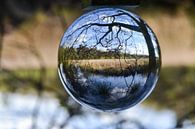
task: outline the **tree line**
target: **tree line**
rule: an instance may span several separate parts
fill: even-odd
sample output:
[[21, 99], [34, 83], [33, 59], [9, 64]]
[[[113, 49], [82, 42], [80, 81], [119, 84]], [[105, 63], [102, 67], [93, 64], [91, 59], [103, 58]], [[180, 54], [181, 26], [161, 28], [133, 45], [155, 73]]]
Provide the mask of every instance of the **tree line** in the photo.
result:
[[119, 53], [113, 50], [105, 51], [98, 50], [97, 48], [89, 48], [85, 46], [81, 45], [77, 48], [72, 48], [74, 47], [66, 48], [60, 48], [64, 50], [60, 50], [58, 51], [62, 54], [59, 54], [65, 56], [62, 58], [66, 60], [70, 60], [73, 59], [71, 60], [79, 59], [77, 60], [88, 59], [120, 59], [118, 58], [125, 59], [133, 59], [137, 58], [141, 59], [141, 58], [145, 59], [143, 58], [148, 58], [148, 56], [146, 55], [140, 55], [125, 53], [121, 52]]

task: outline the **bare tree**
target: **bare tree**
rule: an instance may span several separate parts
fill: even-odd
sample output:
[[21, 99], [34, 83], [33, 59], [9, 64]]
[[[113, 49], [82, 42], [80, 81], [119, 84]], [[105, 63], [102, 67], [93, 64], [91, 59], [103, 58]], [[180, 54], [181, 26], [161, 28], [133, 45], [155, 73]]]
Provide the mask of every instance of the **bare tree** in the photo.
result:
[[[115, 13], [103, 15], [100, 15], [94, 11], [93, 16], [89, 17], [90, 22], [84, 21], [87, 23], [82, 23], [82, 25], [75, 29], [74, 29], [67, 34], [64, 38], [69, 41], [66, 45], [70, 48], [68, 53], [71, 53], [71, 48], [75, 48], [79, 49], [77, 51], [78, 55], [81, 55], [81, 52], [84, 52], [86, 56], [90, 56], [90, 52], [94, 50], [95, 49], [102, 48], [106, 50], [106, 51], [110, 51], [114, 53], [114, 57], [119, 60], [120, 64], [121, 73], [125, 73], [125, 71], [121, 63], [121, 59], [125, 60], [129, 67], [128, 68], [131, 73], [133, 77], [132, 81], [130, 85], [132, 85], [134, 81], [134, 78], [138, 71], [139, 71], [139, 67], [140, 67], [138, 62], [140, 58], [138, 54], [137, 53], [137, 49], [135, 44], [134, 48], [135, 46], [136, 51], [133, 53], [137, 55], [130, 57], [135, 59], [134, 64], [135, 62], [134, 67], [131, 67], [130, 61], [129, 63], [128, 60], [128, 48], [132, 47], [131, 39], [134, 38], [135, 33], [136, 34], [142, 34], [146, 42], [149, 58], [148, 56], [149, 61], [148, 68], [148, 81], [146, 81], [147, 85], [150, 83], [149, 79], [153, 77], [153, 73], [156, 74], [156, 69], [158, 66], [156, 59], [155, 50], [149, 31], [150, 29], [141, 18], [133, 16], [133, 15], [122, 10], [117, 10]], [[119, 18], [124, 16], [129, 18], [131, 23], [126, 22], [119, 22]], [[124, 81], [126, 82], [127, 87], [130, 87], [129, 92], [131, 91], [131, 87], [127, 82], [125, 78], [124, 77]], [[79, 43], [82, 47], [78, 48]], [[86, 36], [91, 35], [88, 37]]]

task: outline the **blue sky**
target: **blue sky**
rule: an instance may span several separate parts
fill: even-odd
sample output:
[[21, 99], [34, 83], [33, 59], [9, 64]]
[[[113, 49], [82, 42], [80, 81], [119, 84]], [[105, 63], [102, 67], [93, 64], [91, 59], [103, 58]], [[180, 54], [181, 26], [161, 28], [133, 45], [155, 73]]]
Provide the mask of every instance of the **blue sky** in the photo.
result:
[[[118, 14], [117, 9], [105, 9], [103, 10], [97, 10], [84, 15], [77, 19], [68, 29], [65, 33], [62, 40], [61, 45], [63, 47], [69, 47], [74, 46], [74, 48], [78, 48], [79, 45], [85, 45], [90, 48], [93, 48], [97, 42], [98, 41], [103, 37], [105, 33], [109, 31], [108, 27], [91, 26], [87, 29], [85, 25], [89, 25], [91, 23], [107, 24], [112, 23], [113, 19], [112, 15], [114, 15]], [[117, 37], [117, 32], [119, 31], [119, 27], [116, 26], [112, 27], [112, 28], [112, 32], [108, 33], [107, 36], [102, 39], [102, 44], [107, 45], [105, 44], [109, 44], [105, 41], [111, 40], [109, 47], [107, 47], [100, 45], [100, 44], [96, 46], [97, 49], [103, 51], [112, 50], [118, 47], [120, 41], [122, 45], [121, 52], [125, 52], [129, 54], [145, 55], [149, 56], [147, 45], [142, 33], [133, 31], [122, 27]], [[116, 16], [115, 18], [115, 22], [118, 22], [135, 26], [137, 26], [137, 24], [133, 21], [131, 17], [124, 15], [120, 16]], [[159, 52], [157, 48], [157, 44], [155, 40], [155, 38], [152, 32], [148, 29], [152, 39], [152, 41], [154, 45], [156, 57], [159, 57]], [[136, 18], [138, 17], [131, 13], [130, 14]], [[85, 26], [84, 29], [80, 27]]]

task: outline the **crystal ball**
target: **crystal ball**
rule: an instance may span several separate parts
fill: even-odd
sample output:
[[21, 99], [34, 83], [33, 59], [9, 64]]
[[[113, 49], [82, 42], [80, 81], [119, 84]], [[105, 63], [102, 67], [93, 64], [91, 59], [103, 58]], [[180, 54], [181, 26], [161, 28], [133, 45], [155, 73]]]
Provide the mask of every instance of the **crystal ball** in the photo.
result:
[[102, 111], [119, 111], [127, 109], [141, 102], [151, 93], [157, 82], [159, 75], [161, 64], [160, 48], [156, 37], [154, 33], [151, 29], [140, 17], [133, 13], [119, 8], [101, 8], [89, 12], [83, 15], [72, 24], [63, 35], [59, 48], [58, 57], [58, 72], [62, 83], [68, 93], [80, 104]]

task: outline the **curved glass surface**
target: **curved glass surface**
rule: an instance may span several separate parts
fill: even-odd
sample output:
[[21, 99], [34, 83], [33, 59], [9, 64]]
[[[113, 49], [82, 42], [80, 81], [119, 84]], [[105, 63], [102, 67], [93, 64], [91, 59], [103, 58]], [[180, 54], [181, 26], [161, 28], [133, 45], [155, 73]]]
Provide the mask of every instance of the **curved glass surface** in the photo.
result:
[[92, 11], [78, 18], [67, 30], [64, 35], [59, 46], [58, 71], [60, 77], [63, 85], [68, 92], [77, 102], [99, 110], [108, 111], [120, 111], [131, 107], [144, 100], [151, 92], [155, 86], [157, 81], [161, 65], [161, 58], [159, 46], [156, 36], [146, 23], [138, 16], [130, 12], [121, 9], [111, 8], [104, 8]]

